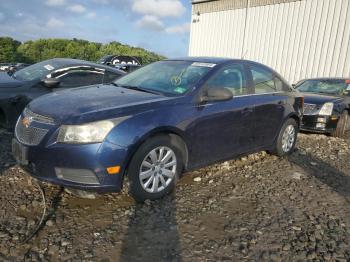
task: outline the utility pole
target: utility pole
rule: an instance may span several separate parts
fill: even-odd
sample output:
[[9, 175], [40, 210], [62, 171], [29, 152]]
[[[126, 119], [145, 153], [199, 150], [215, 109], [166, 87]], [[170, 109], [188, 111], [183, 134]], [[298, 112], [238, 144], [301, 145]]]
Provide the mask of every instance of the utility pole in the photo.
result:
[[244, 26], [243, 39], [241, 53], [241, 58], [244, 59], [246, 53], [245, 46], [246, 38], [246, 34], [248, 19], [249, 10], [250, 4], [250, 0], [246, 0], [246, 6], [245, 21]]

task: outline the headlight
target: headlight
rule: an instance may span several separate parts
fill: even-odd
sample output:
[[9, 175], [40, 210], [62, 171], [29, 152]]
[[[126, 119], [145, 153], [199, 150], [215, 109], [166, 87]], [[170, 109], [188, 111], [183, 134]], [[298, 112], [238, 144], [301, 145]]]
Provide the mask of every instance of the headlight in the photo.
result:
[[328, 102], [324, 104], [319, 112], [319, 115], [325, 115], [327, 116], [332, 114], [334, 105], [332, 102]]
[[61, 125], [59, 132], [57, 142], [66, 143], [78, 144], [91, 143], [97, 143], [102, 142], [110, 131], [114, 127], [120, 123], [129, 117], [122, 117], [116, 119], [106, 120], [79, 125]]

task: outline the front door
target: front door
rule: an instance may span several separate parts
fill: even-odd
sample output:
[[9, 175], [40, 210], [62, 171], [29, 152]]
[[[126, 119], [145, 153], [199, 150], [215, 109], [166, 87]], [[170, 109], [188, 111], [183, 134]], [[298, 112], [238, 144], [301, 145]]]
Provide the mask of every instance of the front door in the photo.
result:
[[233, 99], [226, 101], [216, 101], [210, 102], [197, 106], [197, 119], [194, 123], [193, 148], [192, 156], [194, 161], [198, 166], [229, 158], [235, 155], [249, 151], [252, 145], [253, 133], [252, 127], [254, 118], [254, 105], [251, 101], [250, 93], [244, 65], [235, 63], [226, 66], [221, 69], [211, 78], [207, 82], [203, 87], [203, 93], [207, 89], [215, 87], [223, 87], [229, 89], [233, 94]]

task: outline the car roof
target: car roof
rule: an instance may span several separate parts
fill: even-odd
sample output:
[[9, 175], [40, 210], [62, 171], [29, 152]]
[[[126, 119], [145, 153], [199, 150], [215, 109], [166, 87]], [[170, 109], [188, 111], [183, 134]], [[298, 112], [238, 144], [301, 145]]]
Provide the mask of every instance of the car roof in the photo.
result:
[[309, 78], [303, 79], [297, 82], [299, 82], [311, 80], [320, 80], [318, 81], [327, 80], [349, 80], [350, 78], [349, 76], [349, 78], [341, 77], [320, 77], [316, 78]]
[[72, 66], [84, 65], [101, 68], [111, 71], [125, 73], [125, 72], [112, 67], [88, 61], [76, 59], [64, 58], [55, 58], [47, 60], [46, 60], [47, 62], [54, 61], [60, 65], [60, 68]]
[[229, 61], [233, 61], [234, 59], [229, 58], [217, 57], [182, 57], [178, 58], [167, 59], [164, 61], [185, 61], [196, 62], [209, 63], [213, 63], [217, 64], [224, 63]]
[[[268, 66], [258, 62], [249, 60], [242, 59], [238, 59], [223, 57], [194, 57], [188, 56], [190, 57], [182, 57], [178, 58], [166, 59], [163, 61], [188, 61], [192, 62], [209, 63], [220, 64], [228, 62], [247, 62], [249, 63], [258, 65], [269, 68]], [[273, 70], [272, 68], [269, 69]]]

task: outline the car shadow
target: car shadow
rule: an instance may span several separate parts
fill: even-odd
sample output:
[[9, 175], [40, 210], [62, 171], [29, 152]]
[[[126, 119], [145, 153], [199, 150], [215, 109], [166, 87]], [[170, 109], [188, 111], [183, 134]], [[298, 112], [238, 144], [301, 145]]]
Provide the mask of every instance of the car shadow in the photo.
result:
[[328, 163], [317, 157], [313, 156], [309, 154], [301, 155], [296, 152], [296, 154], [293, 154], [288, 157], [288, 160], [292, 163], [301, 167], [311, 175], [318, 179], [319, 181], [328, 186], [335, 192], [344, 197], [349, 204], [350, 202], [350, 176], [336, 168]]
[[139, 203], [135, 204], [132, 215], [130, 217], [127, 231], [124, 237], [121, 253], [120, 261], [181, 261], [181, 245], [177, 226], [175, 197], [174, 195], [170, 195], [160, 200], [154, 201], [147, 201], [142, 204]]

